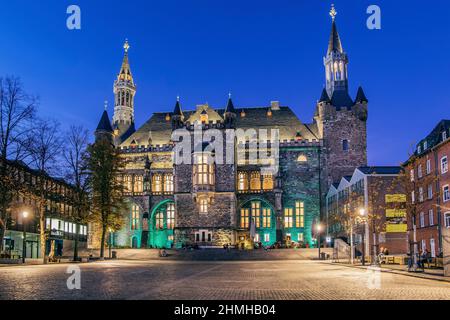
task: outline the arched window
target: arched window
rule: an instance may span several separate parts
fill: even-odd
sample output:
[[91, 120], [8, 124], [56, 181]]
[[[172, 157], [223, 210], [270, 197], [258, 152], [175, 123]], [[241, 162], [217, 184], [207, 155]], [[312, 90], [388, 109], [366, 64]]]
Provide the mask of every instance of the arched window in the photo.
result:
[[154, 174], [152, 177], [152, 192], [157, 194], [162, 192], [162, 179], [160, 174]]
[[167, 207], [167, 229], [174, 229], [175, 215], [175, 208], [174, 203], [169, 203]]
[[164, 229], [164, 215], [162, 211], [158, 211], [155, 218], [156, 220], [156, 229]]
[[136, 205], [132, 205], [131, 218], [131, 230], [138, 230], [140, 227], [140, 211], [139, 206]]
[[238, 175], [238, 191], [244, 191], [248, 190], [248, 176], [246, 172], [239, 172]]
[[270, 173], [265, 173], [263, 176], [263, 190], [272, 190], [274, 186], [274, 182], [273, 175]]
[[251, 171], [250, 182], [250, 189], [253, 191], [257, 191], [261, 190], [261, 185], [260, 172], [256, 171], [252, 172]]

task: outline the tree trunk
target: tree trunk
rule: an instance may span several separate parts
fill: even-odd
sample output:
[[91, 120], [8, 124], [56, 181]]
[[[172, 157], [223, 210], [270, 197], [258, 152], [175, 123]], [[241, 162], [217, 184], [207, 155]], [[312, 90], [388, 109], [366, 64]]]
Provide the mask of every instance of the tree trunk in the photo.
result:
[[1, 221], [0, 223], [0, 254], [2, 253], [4, 249], [4, 245], [3, 244], [6, 228], [5, 228], [3, 223]]
[[43, 265], [48, 263], [48, 261], [46, 253], [46, 230], [45, 207], [42, 203], [39, 209], [40, 213], [39, 217], [40, 229], [40, 241], [41, 253], [43, 261]]
[[80, 227], [78, 223], [76, 225], [76, 230], [75, 239], [74, 248], [73, 259], [74, 261], [78, 261], [78, 249], [79, 233], [79, 229]]
[[100, 257], [103, 258], [104, 258], [105, 241], [106, 231], [106, 225], [102, 224], [102, 232], [101, 236], [100, 251]]

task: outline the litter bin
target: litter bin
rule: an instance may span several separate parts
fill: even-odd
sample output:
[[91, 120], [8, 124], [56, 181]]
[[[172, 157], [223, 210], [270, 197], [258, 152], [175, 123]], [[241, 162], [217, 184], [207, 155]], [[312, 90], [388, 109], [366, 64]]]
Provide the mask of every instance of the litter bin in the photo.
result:
[[112, 259], [117, 259], [117, 251], [112, 251], [112, 256], [111, 254]]

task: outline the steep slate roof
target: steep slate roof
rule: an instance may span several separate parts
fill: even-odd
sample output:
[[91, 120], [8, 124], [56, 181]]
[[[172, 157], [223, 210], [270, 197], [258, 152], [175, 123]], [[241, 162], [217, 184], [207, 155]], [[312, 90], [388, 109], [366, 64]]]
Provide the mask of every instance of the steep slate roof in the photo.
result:
[[332, 28], [329, 41], [327, 55], [328, 55], [333, 52], [339, 53], [343, 53], [343, 49], [342, 45], [337, 29], [335, 21], [333, 20], [332, 24]]
[[113, 132], [113, 131], [110, 120], [108, 114], [106, 110], [104, 110], [98, 125], [96, 131], [102, 131]]
[[[246, 117], [236, 116], [236, 128], [247, 129], [253, 128], [257, 130], [260, 129], [279, 129], [280, 140], [287, 140], [296, 139], [298, 132], [304, 140], [318, 139], [318, 130], [316, 124], [303, 124], [289, 107], [282, 107], [278, 110], [272, 110], [272, 116], [267, 116], [268, 107], [255, 107], [251, 108], [243, 108]], [[134, 139], [138, 145], [148, 145], [149, 132], [151, 132], [152, 144], [157, 145], [169, 144], [171, 138], [172, 128], [171, 121], [166, 121], [166, 114], [172, 115], [172, 113], [164, 113], [161, 112], [153, 114], [151, 118], [126, 140], [120, 146], [129, 146]], [[209, 106], [207, 110], [211, 120], [215, 119], [214, 114], [224, 114], [225, 109], [214, 109]], [[201, 108], [194, 111], [184, 111], [185, 119], [189, 119], [195, 114], [200, 112]]]
[[332, 105], [338, 108], [347, 107], [351, 107], [355, 104], [351, 98], [346, 90], [334, 90], [333, 94], [331, 98]]
[[[450, 120], [442, 119], [436, 126], [429, 135], [426, 136], [418, 145], [422, 145], [422, 153], [427, 151], [442, 142], [443, 142], [443, 138], [442, 133], [445, 131], [447, 134], [447, 139], [450, 138]], [[427, 143], [427, 150], [424, 150], [424, 144], [425, 140]], [[416, 155], [417, 153], [417, 148], [416, 150]]]
[[236, 113], [236, 111], [233, 104], [231, 97], [228, 100], [227, 105], [225, 111], [226, 112], [232, 113]]
[[367, 99], [363, 90], [361, 86], [358, 88], [357, 95], [355, 101], [356, 102], [358, 103], [365, 102], [367, 103], [368, 101], [368, 99]]
[[325, 88], [324, 87], [321, 95], [321, 96], [319, 100], [319, 102], [331, 102], [331, 101]]
[[366, 167], [359, 167], [358, 170], [367, 175], [375, 175], [373, 174], [382, 175], [394, 175], [399, 174], [402, 170], [403, 169], [399, 166], [370, 166]]

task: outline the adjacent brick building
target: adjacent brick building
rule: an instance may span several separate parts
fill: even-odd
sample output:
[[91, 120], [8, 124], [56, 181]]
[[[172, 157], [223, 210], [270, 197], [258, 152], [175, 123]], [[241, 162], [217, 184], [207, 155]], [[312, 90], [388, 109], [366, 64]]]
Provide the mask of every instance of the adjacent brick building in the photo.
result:
[[413, 252], [413, 245], [416, 243], [420, 251], [427, 249], [433, 257], [441, 256], [443, 249], [443, 244], [445, 240], [443, 236], [443, 230], [450, 227], [450, 174], [449, 169], [450, 143], [450, 120], [441, 120], [430, 134], [417, 144], [415, 152], [404, 165], [408, 176], [406, 182], [410, 207], [408, 211], [408, 229], [410, 248]]
[[[114, 233], [114, 245], [129, 247], [180, 247], [197, 243], [204, 246], [220, 246], [227, 243], [248, 247], [254, 242], [270, 245], [279, 242], [289, 245], [293, 242], [311, 246], [315, 245], [311, 229], [323, 209], [323, 197], [328, 187], [336, 177], [352, 173], [355, 167], [366, 165], [366, 138], [367, 100], [361, 87], [353, 100], [348, 93], [348, 59], [340, 39], [333, 14], [332, 29], [324, 62], [326, 85], [317, 104], [313, 123], [302, 122], [290, 108], [275, 101], [266, 106], [252, 107], [235, 106], [230, 96], [225, 107], [216, 108], [203, 103], [190, 110], [183, 110], [178, 98], [172, 112], [156, 112], [139, 129], [135, 130], [134, 97], [137, 91], [131, 71], [128, 56], [129, 44], [125, 44], [125, 54], [120, 72], [114, 84], [115, 104], [112, 124], [105, 110], [95, 135], [108, 135], [127, 160], [127, 167], [123, 180], [129, 205], [124, 229]], [[242, 154], [248, 154], [254, 149], [264, 150], [277, 144], [275, 162], [262, 160], [254, 162], [237, 158], [233, 163], [208, 163], [209, 156], [238, 157]], [[232, 141], [235, 145], [230, 149], [216, 145], [214, 141], [228, 141], [231, 134], [252, 129], [267, 129], [268, 136], [244, 136]], [[195, 142], [195, 127], [205, 134], [212, 129], [216, 130], [214, 140], [208, 138]], [[178, 148], [183, 141], [190, 141], [193, 153], [179, 155]], [[178, 132], [185, 132], [183, 140], [171, 138]], [[192, 163], [176, 161], [181, 157], [187, 157]], [[278, 130], [279, 136], [272, 136], [272, 130]], [[240, 146], [246, 146], [242, 152]]]
[[[342, 177], [340, 183], [333, 184], [328, 191], [326, 198], [326, 208], [327, 234], [334, 239], [341, 238], [349, 242], [350, 234], [353, 234], [355, 247], [360, 253], [365, 252], [368, 257], [376, 250], [377, 255], [381, 248], [387, 248], [390, 254], [403, 254], [407, 252], [406, 197], [402, 181], [402, 167], [358, 167], [351, 176]], [[363, 242], [365, 247], [363, 251]]]
[[[1, 253], [7, 256], [15, 257], [23, 255], [23, 231], [26, 230], [26, 258], [37, 258], [41, 257], [39, 232], [40, 232], [38, 209], [36, 202], [37, 194], [35, 189], [38, 179], [44, 178], [49, 189], [47, 196], [48, 204], [46, 211], [46, 224], [45, 228], [48, 234], [46, 248], [48, 254], [53, 247], [53, 252], [55, 256], [71, 255], [76, 235], [77, 224], [73, 218], [73, 199], [72, 195], [74, 191], [73, 187], [61, 179], [53, 178], [47, 175], [43, 175], [39, 172], [30, 168], [22, 162], [18, 161], [8, 161], [8, 171], [16, 183], [21, 186], [20, 190], [15, 195], [10, 207], [10, 217], [6, 223], [6, 228], [3, 247], [5, 252]], [[87, 240], [87, 224], [78, 224], [79, 232], [78, 236], [79, 242], [79, 248], [86, 248]], [[24, 217], [24, 212], [28, 214]]]

